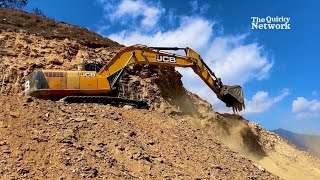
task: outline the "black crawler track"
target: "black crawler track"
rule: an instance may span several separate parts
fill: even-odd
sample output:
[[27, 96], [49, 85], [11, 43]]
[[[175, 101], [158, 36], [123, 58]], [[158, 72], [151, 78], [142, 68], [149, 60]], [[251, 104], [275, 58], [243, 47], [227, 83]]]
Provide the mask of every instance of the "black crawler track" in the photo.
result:
[[68, 96], [61, 99], [65, 102], [70, 103], [95, 103], [108, 104], [117, 106], [118, 105], [122, 106], [125, 105], [130, 105], [136, 108], [141, 109], [148, 109], [149, 107], [146, 101], [136, 100], [121, 98], [117, 97], [101, 96]]

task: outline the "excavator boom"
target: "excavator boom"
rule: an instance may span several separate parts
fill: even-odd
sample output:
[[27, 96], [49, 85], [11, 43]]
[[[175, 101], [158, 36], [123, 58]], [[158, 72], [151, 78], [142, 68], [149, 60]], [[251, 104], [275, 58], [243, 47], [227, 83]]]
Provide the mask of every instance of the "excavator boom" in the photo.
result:
[[[30, 75], [30, 76], [26, 84], [26, 94], [36, 96], [54, 96], [58, 95], [62, 96], [89, 95], [109, 95], [118, 81], [125, 67], [131, 64], [149, 64], [162, 66], [183, 67], [191, 67], [196, 74], [201, 78], [216, 95], [219, 99], [225, 103], [227, 107], [231, 107], [236, 112], [243, 110], [245, 107], [242, 89], [239, 85], [233, 86], [223, 85], [221, 79], [216, 77], [214, 73], [206, 64], [198, 53], [190, 48], [166, 47], [149, 47], [142, 45], [135, 45], [133, 46], [125, 47], [120, 50], [106, 65], [101, 68], [99, 72], [91, 71], [74, 71], [52, 70], [43, 70], [37, 73], [42, 86], [38, 87], [30, 87], [30, 82], [35, 82], [35, 75]], [[185, 55], [181, 55], [169, 52], [167, 51], [175, 51], [178, 50], [184, 50]]]

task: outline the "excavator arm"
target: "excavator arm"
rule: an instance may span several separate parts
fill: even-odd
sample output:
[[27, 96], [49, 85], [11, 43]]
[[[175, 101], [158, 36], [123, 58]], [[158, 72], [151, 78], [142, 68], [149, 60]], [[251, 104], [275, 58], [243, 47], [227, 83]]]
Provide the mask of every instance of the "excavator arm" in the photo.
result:
[[[227, 107], [232, 107], [234, 112], [242, 111], [245, 108], [242, 90], [240, 86], [231, 86], [223, 85], [220, 78], [217, 78], [211, 69], [207, 66], [198, 53], [190, 48], [181, 48], [173, 47], [175, 48], [161, 47], [149, 47], [142, 45], [135, 45], [133, 46], [125, 47], [120, 50], [111, 60], [110, 62], [103, 67], [101, 69], [98, 73], [102, 76], [109, 79], [110, 85], [113, 86], [120, 76], [122, 72], [127, 65], [134, 64], [148, 64], [164, 66], [183, 67], [191, 67], [196, 74], [203, 80], [216, 95], [219, 99], [225, 103]], [[185, 55], [180, 55], [168, 52], [166, 50], [185, 50]]]

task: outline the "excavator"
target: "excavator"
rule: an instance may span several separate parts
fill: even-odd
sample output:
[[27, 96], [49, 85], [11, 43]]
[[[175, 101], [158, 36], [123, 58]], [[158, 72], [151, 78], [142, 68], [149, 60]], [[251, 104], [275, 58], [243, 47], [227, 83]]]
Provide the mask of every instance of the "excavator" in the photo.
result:
[[[234, 112], [239, 112], [245, 108], [243, 93], [242, 89], [239, 85], [229, 86], [223, 84], [220, 78], [217, 78], [213, 71], [207, 65], [196, 51], [188, 47], [184, 48], [172, 47], [150, 47], [143, 45], [132, 45], [134, 46], [123, 47], [113, 56], [111, 60], [98, 71], [84, 70], [79, 69], [74, 71], [56, 70], [37, 70], [28, 75], [25, 85], [25, 94], [31, 96], [41, 98], [51, 99], [62, 96], [64, 101], [71, 103], [91, 102], [98, 103], [123, 105], [128, 104], [140, 108], [146, 108], [149, 106], [145, 101], [123, 98], [111, 95], [116, 89], [116, 85], [126, 66], [133, 64], [145, 64], [162, 66], [181, 67], [191, 67], [196, 74], [201, 78], [216, 95], [218, 99], [224, 102], [227, 107], [231, 107]], [[174, 54], [172, 51], [184, 50], [185, 55]]]

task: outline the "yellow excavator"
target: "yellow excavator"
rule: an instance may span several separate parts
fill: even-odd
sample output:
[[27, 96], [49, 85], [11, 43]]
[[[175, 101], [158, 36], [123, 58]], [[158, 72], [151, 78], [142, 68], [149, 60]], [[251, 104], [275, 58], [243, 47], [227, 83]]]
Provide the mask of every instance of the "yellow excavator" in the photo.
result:
[[[29, 75], [25, 84], [25, 94], [35, 97], [51, 99], [58, 97], [64, 97], [64, 101], [69, 102], [91, 102], [109, 104], [127, 104], [135, 106], [139, 108], [145, 108], [148, 106], [145, 101], [128, 99], [112, 96], [111, 95], [116, 88], [114, 87], [117, 83], [123, 72], [125, 67], [131, 64], [147, 64], [163, 66], [184, 67], [191, 67], [196, 74], [203, 80], [216, 95], [219, 99], [225, 103], [227, 107], [232, 107], [234, 112], [239, 112], [245, 108], [242, 88], [237, 85], [233, 86], [223, 85], [221, 79], [216, 77], [214, 73], [206, 64], [198, 53], [190, 48], [164, 47], [149, 47], [142, 45], [132, 45], [134, 46], [124, 47], [118, 51], [112, 59], [98, 71], [94, 71], [78, 70], [74, 71], [56, 70], [36, 70]], [[179, 50], [185, 50], [185, 55], [175, 54], [171, 52]]]

